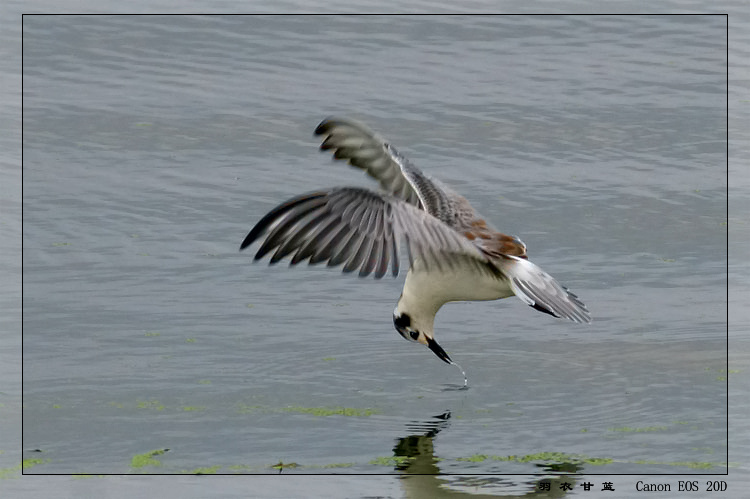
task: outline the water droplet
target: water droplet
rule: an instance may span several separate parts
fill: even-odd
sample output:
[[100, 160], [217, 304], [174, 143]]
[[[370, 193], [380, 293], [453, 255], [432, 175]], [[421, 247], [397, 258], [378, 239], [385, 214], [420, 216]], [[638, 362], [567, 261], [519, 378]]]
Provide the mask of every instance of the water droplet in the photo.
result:
[[455, 362], [454, 361], [450, 361], [450, 363], [458, 368], [462, 373], [464, 377], [464, 389], [467, 389], [468, 387], [468, 379], [465, 372], [461, 366]]

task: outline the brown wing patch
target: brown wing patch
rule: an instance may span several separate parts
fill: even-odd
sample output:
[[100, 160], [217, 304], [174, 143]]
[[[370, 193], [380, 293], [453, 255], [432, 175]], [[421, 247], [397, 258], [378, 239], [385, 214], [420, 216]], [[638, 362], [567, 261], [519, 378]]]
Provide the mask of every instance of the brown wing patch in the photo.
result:
[[518, 237], [511, 236], [489, 229], [482, 220], [480, 224], [471, 223], [475, 228], [471, 230], [467, 230], [463, 232], [464, 236], [475, 243], [484, 253], [490, 256], [511, 255], [526, 259], [526, 246]]
[[526, 246], [518, 237], [506, 235], [498, 232], [494, 232], [492, 239], [488, 241], [488, 245], [494, 251], [501, 254], [516, 256], [523, 258], [527, 258], [526, 253]]

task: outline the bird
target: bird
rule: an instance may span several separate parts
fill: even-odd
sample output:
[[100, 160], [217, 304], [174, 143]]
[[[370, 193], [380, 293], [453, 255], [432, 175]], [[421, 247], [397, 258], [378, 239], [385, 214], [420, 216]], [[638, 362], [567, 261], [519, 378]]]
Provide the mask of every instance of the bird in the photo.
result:
[[514, 296], [539, 312], [578, 323], [591, 323], [592, 317], [586, 306], [577, 296], [528, 259], [525, 244], [517, 237], [501, 233], [476, 211], [466, 199], [438, 180], [426, 175], [382, 137], [360, 122], [349, 118], [327, 117], [315, 128], [314, 135], [323, 137], [319, 150], [332, 152], [334, 158], [362, 170], [379, 183], [380, 191], [346, 186], [320, 189], [293, 197], [275, 207], [258, 221], [241, 243], [239, 251], [264, 238], [254, 257], [255, 262], [273, 251], [269, 263], [274, 264], [291, 255], [290, 267], [305, 261], [311, 265], [325, 262], [330, 267], [343, 266], [343, 273], [358, 271], [360, 277], [382, 278], [389, 270], [395, 278], [400, 270], [399, 250], [404, 247], [410, 261], [402, 292], [393, 312], [395, 330], [405, 339], [426, 346], [442, 361], [459, 367], [435, 340], [434, 319], [439, 309], [448, 302], [496, 300]]

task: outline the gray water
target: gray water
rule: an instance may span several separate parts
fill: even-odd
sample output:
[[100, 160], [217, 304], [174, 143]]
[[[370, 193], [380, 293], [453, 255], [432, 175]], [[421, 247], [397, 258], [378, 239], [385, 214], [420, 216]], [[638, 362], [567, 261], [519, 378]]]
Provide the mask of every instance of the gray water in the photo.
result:
[[[727, 329], [726, 22], [724, 17], [29, 17], [24, 19], [23, 324], [23, 458], [40, 461], [24, 473], [378, 473], [523, 474], [526, 478], [470, 480], [456, 475], [392, 482], [388, 494], [419, 495], [435, 488], [496, 494], [525, 493], [542, 478], [561, 472], [584, 474], [721, 474], [727, 472]], [[532, 260], [580, 296], [595, 316], [591, 326], [573, 325], [536, 312], [517, 300], [448, 304], [435, 320], [438, 341], [468, 373], [470, 389], [461, 391], [462, 375], [421, 347], [401, 340], [390, 319], [404, 279], [358, 279], [334, 269], [252, 263], [253, 251], [238, 253], [239, 242], [264, 213], [285, 199], [320, 186], [375, 185], [360, 173], [319, 153], [311, 130], [328, 114], [356, 117], [387, 137], [420, 168], [458, 190], [501, 231], [522, 237]], [[158, 449], [170, 449], [139, 466], [137, 457]], [[352, 496], [369, 487], [352, 477]]]

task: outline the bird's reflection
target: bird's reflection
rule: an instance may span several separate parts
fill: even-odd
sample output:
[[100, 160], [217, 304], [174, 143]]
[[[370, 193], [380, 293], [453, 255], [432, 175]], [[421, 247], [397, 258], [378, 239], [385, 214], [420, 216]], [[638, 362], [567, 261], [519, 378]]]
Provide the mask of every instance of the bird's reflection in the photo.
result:
[[[395, 469], [403, 475], [401, 482], [407, 498], [450, 498], [469, 497], [476, 499], [493, 497], [516, 498], [542, 497], [549, 498], [562, 497], [574, 489], [578, 478], [574, 474], [582, 472], [582, 466], [574, 463], [556, 463], [536, 464], [540, 476], [523, 478], [518, 476], [454, 474], [447, 476], [440, 473], [462, 473], [457, 470], [442, 471], [439, 466], [441, 459], [434, 454], [434, 440], [440, 432], [449, 428], [451, 423], [451, 412], [447, 411], [424, 421], [414, 421], [406, 425], [409, 435], [398, 439], [393, 449], [396, 463]], [[511, 494], [494, 493], [505, 488], [514, 490]], [[472, 489], [471, 494], [457, 489]], [[501, 469], [495, 473], [503, 473]]]
[[426, 421], [415, 421], [407, 424], [407, 428], [412, 434], [399, 438], [394, 448], [394, 455], [398, 458], [410, 458], [407, 460], [397, 460], [396, 470], [412, 474], [435, 474], [440, 473], [434, 453], [433, 444], [433, 438], [441, 431], [450, 426], [451, 411], [447, 411], [442, 414], [433, 417]]

